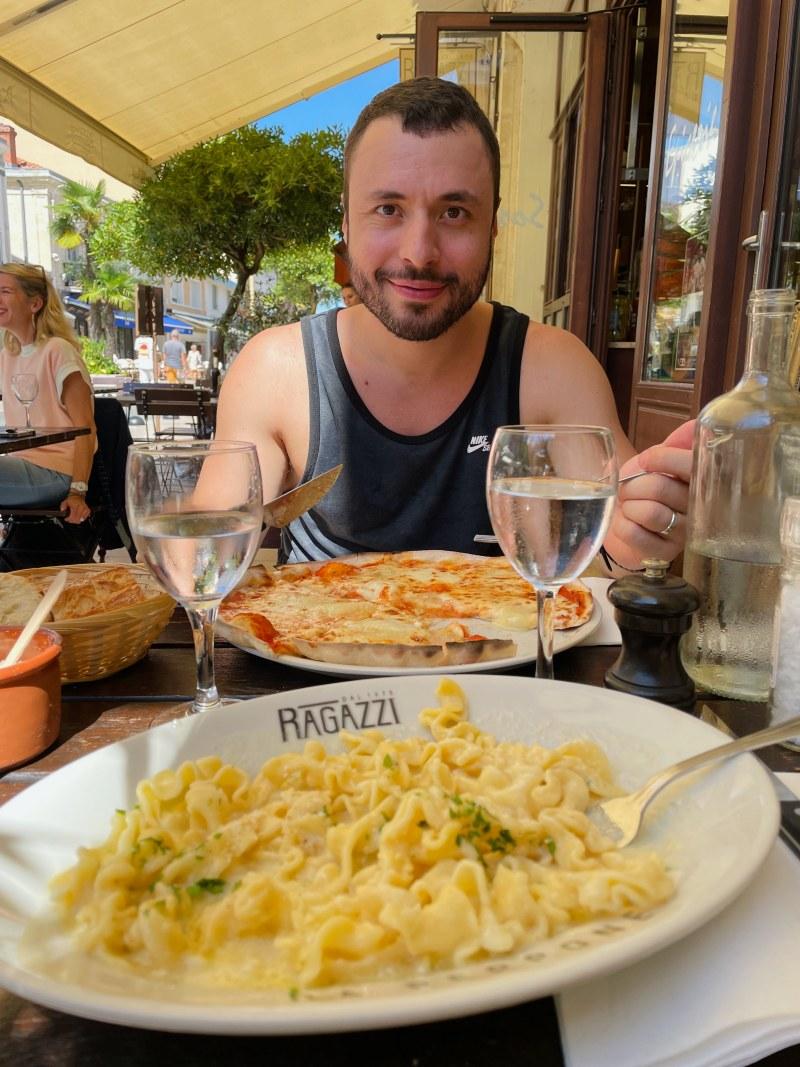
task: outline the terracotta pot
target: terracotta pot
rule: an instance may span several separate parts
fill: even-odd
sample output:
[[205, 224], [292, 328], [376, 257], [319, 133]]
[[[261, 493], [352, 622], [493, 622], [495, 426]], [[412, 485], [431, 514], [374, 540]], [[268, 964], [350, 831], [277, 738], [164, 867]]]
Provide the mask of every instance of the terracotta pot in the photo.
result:
[[[21, 660], [13, 666], [0, 669], [0, 771], [4, 771], [31, 760], [53, 743], [59, 732], [61, 717], [61, 690], [58, 658], [61, 650], [61, 636], [50, 629], [40, 629], [34, 636]], [[21, 630], [21, 626], [0, 626], [0, 660], [6, 655]]]

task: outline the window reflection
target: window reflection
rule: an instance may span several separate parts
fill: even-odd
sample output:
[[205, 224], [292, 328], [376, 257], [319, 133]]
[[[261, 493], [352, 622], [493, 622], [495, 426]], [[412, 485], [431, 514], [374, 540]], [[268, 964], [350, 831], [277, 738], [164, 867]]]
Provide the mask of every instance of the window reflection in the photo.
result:
[[725, 37], [677, 32], [673, 38], [664, 155], [656, 229], [649, 326], [643, 373], [644, 381], [694, 381], [702, 307], [711, 206], [715, 184], [722, 103]]

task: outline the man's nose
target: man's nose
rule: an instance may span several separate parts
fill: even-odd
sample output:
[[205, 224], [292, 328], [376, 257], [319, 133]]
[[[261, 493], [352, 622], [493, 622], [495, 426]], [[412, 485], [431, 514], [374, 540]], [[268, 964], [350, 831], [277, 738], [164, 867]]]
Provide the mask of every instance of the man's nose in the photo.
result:
[[439, 260], [439, 245], [437, 229], [434, 220], [423, 214], [419, 214], [409, 218], [404, 226], [400, 251], [401, 258], [407, 263], [421, 269]]

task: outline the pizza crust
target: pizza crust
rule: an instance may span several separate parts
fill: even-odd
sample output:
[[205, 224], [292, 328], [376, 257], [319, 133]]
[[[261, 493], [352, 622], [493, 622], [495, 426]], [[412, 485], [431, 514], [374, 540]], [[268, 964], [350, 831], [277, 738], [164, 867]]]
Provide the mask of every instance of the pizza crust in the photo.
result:
[[300, 655], [308, 659], [335, 664], [368, 667], [386, 667], [396, 669], [410, 669], [440, 667], [486, 662], [513, 657], [516, 653], [516, 645], [513, 640], [495, 639], [484, 639], [459, 642], [447, 642], [443, 645], [412, 645], [321, 642], [315, 643], [295, 638], [294, 642]]

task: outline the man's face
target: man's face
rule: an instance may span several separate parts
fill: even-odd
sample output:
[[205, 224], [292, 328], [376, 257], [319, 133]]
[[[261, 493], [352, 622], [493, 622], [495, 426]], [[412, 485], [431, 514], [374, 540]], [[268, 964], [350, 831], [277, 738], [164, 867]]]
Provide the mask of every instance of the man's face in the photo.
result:
[[399, 117], [379, 118], [367, 128], [350, 161], [348, 198], [343, 225], [352, 284], [366, 306], [394, 335], [409, 341], [428, 341], [440, 336], [464, 315], [480, 296], [488, 271], [495, 228], [492, 173], [488, 152], [478, 131], [471, 126], [424, 136], [403, 132]]

